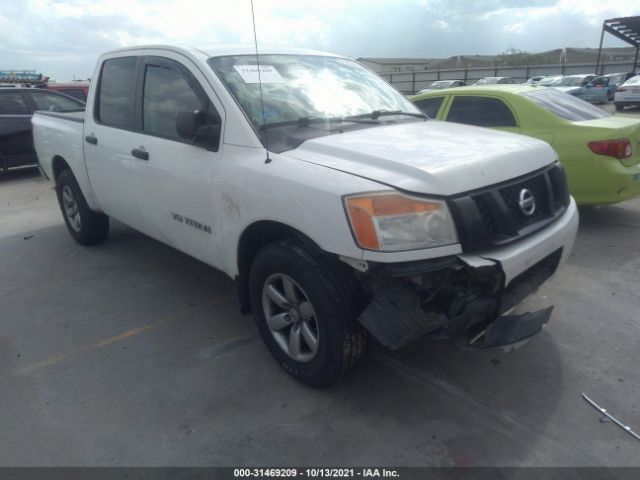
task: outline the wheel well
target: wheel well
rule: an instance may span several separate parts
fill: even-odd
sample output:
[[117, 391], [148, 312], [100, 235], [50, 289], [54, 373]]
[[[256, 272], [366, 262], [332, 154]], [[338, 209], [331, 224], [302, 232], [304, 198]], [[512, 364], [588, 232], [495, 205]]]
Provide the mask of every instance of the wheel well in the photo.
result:
[[297, 238], [312, 252], [320, 252], [321, 250], [318, 245], [305, 235], [297, 230], [283, 223], [272, 221], [260, 221], [250, 225], [245, 229], [240, 237], [238, 245], [237, 259], [238, 263], [238, 275], [235, 280], [242, 314], [247, 314], [251, 313], [251, 309], [249, 293], [249, 275], [252, 263], [260, 250], [265, 246], [271, 243], [282, 240], [292, 238]]
[[52, 163], [53, 178], [56, 183], [58, 176], [63, 170], [67, 169], [71, 170], [69, 166], [65, 159], [59, 156], [54, 156]]

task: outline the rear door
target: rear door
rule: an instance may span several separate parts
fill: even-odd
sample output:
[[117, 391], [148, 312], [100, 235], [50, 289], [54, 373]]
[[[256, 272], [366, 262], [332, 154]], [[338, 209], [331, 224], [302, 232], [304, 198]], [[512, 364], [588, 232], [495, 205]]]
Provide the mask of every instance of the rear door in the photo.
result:
[[21, 91], [0, 91], [0, 166], [7, 168], [15, 166], [37, 163], [37, 158], [34, 150], [31, 130], [31, 123], [32, 109], [24, 95]]
[[516, 115], [512, 109], [503, 99], [496, 97], [476, 95], [453, 95], [446, 112], [444, 112], [444, 117], [447, 121], [497, 129], [516, 133], [520, 133], [521, 128]]
[[134, 198], [133, 184], [131, 179], [133, 158], [131, 154], [132, 145], [136, 143], [135, 118], [136, 86], [140, 57], [134, 56], [107, 58], [102, 64], [95, 94], [88, 100], [84, 134], [84, 154], [91, 185], [100, 207], [105, 213], [135, 228], [139, 228], [141, 222]]
[[214, 266], [222, 266], [218, 239], [219, 231], [215, 228], [219, 206], [213, 203], [212, 177], [218, 174], [224, 153], [222, 142], [207, 146], [179, 136], [177, 132], [176, 119], [178, 113], [200, 111], [224, 126], [222, 107], [203, 74], [190, 60], [177, 53], [166, 52], [161, 56], [147, 56], [142, 63], [140, 89], [138, 93], [138, 133], [133, 136], [126, 147], [144, 153], [134, 156], [132, 166], [132, 187], [135, 192], [137, 205], [142, 221], [141, 229], [148, 234]]

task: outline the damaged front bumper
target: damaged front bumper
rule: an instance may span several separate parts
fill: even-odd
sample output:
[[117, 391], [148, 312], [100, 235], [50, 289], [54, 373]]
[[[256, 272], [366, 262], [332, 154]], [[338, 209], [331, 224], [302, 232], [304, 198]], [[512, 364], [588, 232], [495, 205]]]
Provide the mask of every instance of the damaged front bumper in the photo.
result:
[[455, 257], [433, 264], [414, 265], [415, 272], [406, 272], [406, 265], [400, 270], [388, 266], [382, 267], [362, 279], [371, 296], [371, 301], [358, 318], [361, 323], [383, 345], [391, 349], [397, 349], [427, 335], [438, 338], [449, 339], [457, 346], [467, 349], [514, 349], [525, 344], [539, 333], [550, 318], [552, 307], [535, 312], [518, 315], [508, 315], [511, 310], [553, 275], [559, 265], [563, 249], [558, 249], [512, 280], [508, 287], [504, 287], [505, 276], [498, 263], [488, 261], [484, 264], [472, 266]]
[[467, 349], [514, 349], [527, 343], [539, 333], [550, 318], [552, 307], [519, 315], [513, 314], [514, 308], [549, 279], [566, 260], [572, 248], [578, 228], [578, 213], [572, 198], [565, 214], [550, 226], [519, 241], [492, 251], [473, 254], [461, 254], [437, 259], [391, 263], [368, 263], [366, 271], [359, 273], [360, 281], [371, 299], [357, 320], [383, 345], [394, 350], [424, 336], [451, 340], [457, 346]]

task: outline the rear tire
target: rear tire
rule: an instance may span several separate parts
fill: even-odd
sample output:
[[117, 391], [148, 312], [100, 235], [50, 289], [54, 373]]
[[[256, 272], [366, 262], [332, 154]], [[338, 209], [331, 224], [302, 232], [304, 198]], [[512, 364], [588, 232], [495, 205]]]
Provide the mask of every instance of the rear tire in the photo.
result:
[[64, 220], [69, 232], [77, 243], [87, 246], [95, 245], [101, 243], [106, 239], [109, 229], [109, 219], [106, 215], [94, 212], [90, 209], [82, 192], [75, 178], [70, 170], [66, 169], [58, 175], [56, 185], [56, 192], [58, 200]]
[[347, 266], [310, 253], [298, 240], [286, 240], [265, 246], [258, 254], [251, 267], [249, 282], [251, 303], [258, 329], [269, 350], [279, 365], [293, 377], [305, 384], [314, 387], [326, 387], [337, 381], [365, 355], [367, 333], [356, 319], [363, 306], [362, 293], [359, 285], [352, 272]]
[[615, 110], [618, 111], [622, 111], [624, 108], [624, 106], [620, 103], [615, 103]]

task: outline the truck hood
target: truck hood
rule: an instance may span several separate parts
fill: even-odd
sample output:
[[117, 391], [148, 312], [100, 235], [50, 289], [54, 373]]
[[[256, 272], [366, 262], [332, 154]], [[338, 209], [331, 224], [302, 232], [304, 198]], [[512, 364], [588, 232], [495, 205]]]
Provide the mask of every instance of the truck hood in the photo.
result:
[[434, 195], [452, 195], [476, 189], [524, 175], [547, 165], [557, 159], [557, 155], [549, 145], [539, 140], [520, 135], [482, 128], [433, 120], [421, 122], [386, 125], [307, 140], [297, 148], [281, 154], [294, 158], [359, 176], [406, 191]]

